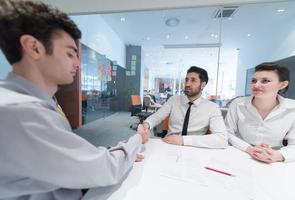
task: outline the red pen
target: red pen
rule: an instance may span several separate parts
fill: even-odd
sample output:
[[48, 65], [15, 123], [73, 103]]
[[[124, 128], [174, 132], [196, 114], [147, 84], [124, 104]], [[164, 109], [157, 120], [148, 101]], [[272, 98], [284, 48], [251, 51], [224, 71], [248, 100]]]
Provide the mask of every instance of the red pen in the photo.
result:
[[230, 173], [226, 172], [211, 168], [212, 167], [205, 167], [205, 169], [209, 170], [222, 174], [229, 176], [236, 176]]

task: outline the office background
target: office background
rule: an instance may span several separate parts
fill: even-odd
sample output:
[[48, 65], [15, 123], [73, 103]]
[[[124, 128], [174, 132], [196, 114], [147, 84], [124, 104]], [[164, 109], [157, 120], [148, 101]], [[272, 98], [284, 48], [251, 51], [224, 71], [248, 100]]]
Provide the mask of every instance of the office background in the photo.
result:
[[[112, 1], [95, 1], [89, 0], [82, 3], [74, 0], [70, 7], [63, 1], [47, 0], [46, 2], [60, 8], [70, 14], [72, 19], [77, 23], [83, 34], [81, 41], [82, 45], [80, 81], [77, 89], [81, 97], [78, 101], [81, 105], [82, 113], [82, 123], [87, 123], [113, 114], [117, 111], [128, 111], [130, 103], [130, 94], [137, 94], [143, 96], [144, 92], [152, 91], [158, 94], [157, 99], [161, 101], [169, 95], [177, 95], [182, 93], [183, 81], [187, 68], [192, 65], [203, 67], [209, 72], [210, 79], [202, 96], [223, 102], [237, 96], [250, 94], [246, 78], [251, 76], [251, 68], [262, 62], [269, 61], [279, 61], [288, 66], [291, 70], [294, 62], [295, 25], [293, 20], [295, 16], [295, 1], [187, 1], [183, 3], [172, 1], [145, 2], [144, 4], [136, 4], [131, 1], [127, 1], [121, 6]], [[11, 68], [1, 53], [0, 58], [0, 79], [4, 78]], [[292, 98], [293, 85], [291, 84], [288, 96]], [[81, 127], [79, 123], [72, 127]]]

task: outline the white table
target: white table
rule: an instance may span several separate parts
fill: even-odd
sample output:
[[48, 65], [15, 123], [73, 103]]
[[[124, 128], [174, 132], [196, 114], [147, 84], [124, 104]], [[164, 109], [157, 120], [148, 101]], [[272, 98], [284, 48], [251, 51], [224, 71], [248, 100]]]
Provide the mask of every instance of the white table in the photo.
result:
[[[282, 163], [266, 164], [258, 162], [250, 158], [247, 154], [232, 147], [222, 150], [218, 150], [190, 147], [171, 145], [164, 143], [159, 139], [151, 139], [146, 145], [145, 156], [145, 160], [139, 163], [135, 163], [133, 168], [121, 185], [103, 188], [95, 188], [88, 191], [83, 200], [107, 199], [108, 200], [158, 200], [162, 199], [173, 200], [194, 200], [198, 199], [205, 200], [214, 200], [218, 199], [235, 200], [253, 199], [258, 200], [295, 200], [295, 194], [294, 190], [295, 180], [295, 163]], [[205, 169], [206, 166], [234, 174], [234, 177], [222, 174]]]

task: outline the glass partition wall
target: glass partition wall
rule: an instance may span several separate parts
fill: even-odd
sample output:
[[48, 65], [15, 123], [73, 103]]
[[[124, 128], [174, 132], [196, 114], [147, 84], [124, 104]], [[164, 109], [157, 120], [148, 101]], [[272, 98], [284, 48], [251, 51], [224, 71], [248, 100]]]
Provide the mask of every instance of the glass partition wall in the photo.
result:
[[[73, 16], [73, 19], [77, 22], [83, 33], [82, 41], [83, 45], [82, 90], [88, 93], [97, 93], [98, 99], [88, 104], [88, 110], [99, 108], [105, 112], [111, 111], [114, 104], [111, 99], [123, 95], [127, 98], [132, 92], [119, 93], [118, 88], [128, 82], [124, 87], [136, 84], [128, 81], [131, 77], [139, 74], [141, 89], [137, 94], [152, 93], [161, 104], [170, 96], [182, 94], [186, 71], [191, 66], [198, 66], [207, 70], [209, 75], [209, 81], [203, 92], [203, 96], [212, 100], [224, 106], [227, 100], [237, 96], [250, 94], [246, 81], [247, 72], [261, 62], [281, 60], [294, 55], [295, 35], [295, 1], [289, 1], [280, 2], [217, 6], [193, 8], [146, 11], [100, 14], [88, 16]], [[140, 70], [135, 72], [135, 60], [129, 60], [126, 49], [131, 46], [135, 46], [141, 50], [135, 57], [140, 64]], [[118, 64], [120, 70], [114, 73], [114, 70]], [[105, 73], [111, 74], [107, 79], [103, 74]], [[118, 109], [128, 111], [127, 106]], [[121, 79], [120, 84], [114, 79]]]
[[82, 117], [83, 115], [82, 123], [84, 124], [109, 115], [115, 113], [110, 108], [110, 101], [116, 94], [110, 84], [114, 82], [116, 78], [112, 74], [114, 75], [115, 68], [112, 64], [110, 60], [105, 56], [98, 53], [85, 45], [82, 45], [82, 61], [81, 78], [82, 100]]

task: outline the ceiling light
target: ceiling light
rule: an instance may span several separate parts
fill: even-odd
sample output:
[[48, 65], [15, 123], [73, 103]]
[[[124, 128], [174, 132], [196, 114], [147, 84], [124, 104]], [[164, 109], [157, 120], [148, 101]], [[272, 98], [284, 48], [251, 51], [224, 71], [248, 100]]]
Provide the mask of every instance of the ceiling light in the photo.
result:
[[150, 40], [150, 37], [146, 37], [146, 40]]
[[277, 12], [280, 13], [285, 11], [285, 9], [281, 8], [283, 9], [278, 9]]
[[185, 39], [187, 40], [189, 38], [186, 34]]
[[121, 22], [125, 22], [127, 20], [123, 17], [121, 17], [120, 20]]
[[170, 37], [170, 35], [168, 33], [166, 36], [166, 39], [169, 39]]
[[214, 38], [218, 38], [218, 35], [216, 34], [212, 34], [214, 33], [210, 34], [210, 36]]
[[248, 33], [247, 36], [248, 37], [250, 37], [252, 35]]
[[177, 26], [180, 22], [181, 21], [177, 18], [170, 18], [166, 20], [165, 23], [167, 26], [172, 27]]

